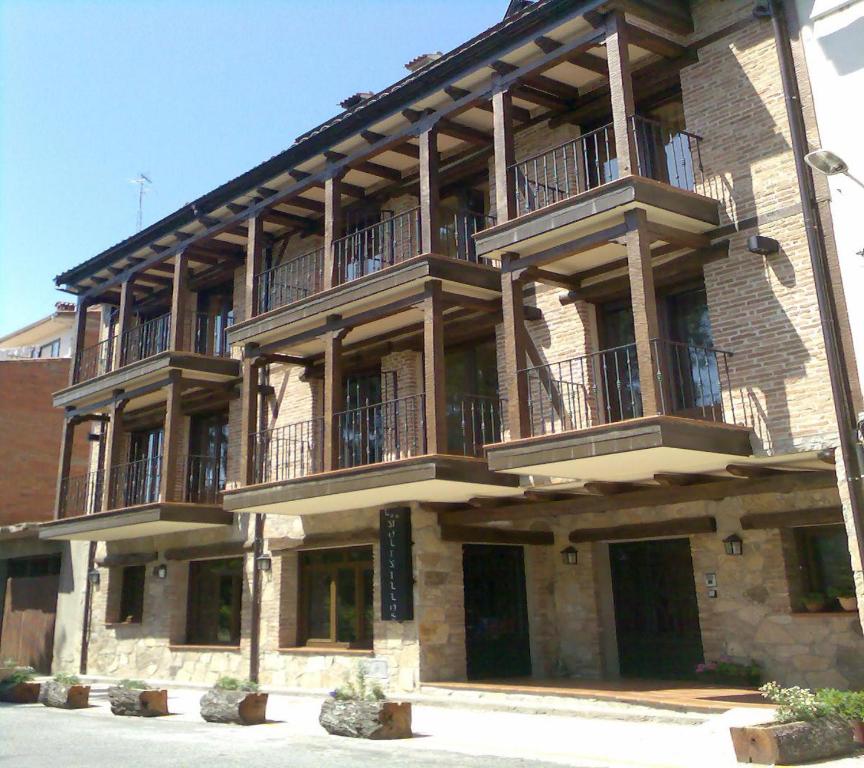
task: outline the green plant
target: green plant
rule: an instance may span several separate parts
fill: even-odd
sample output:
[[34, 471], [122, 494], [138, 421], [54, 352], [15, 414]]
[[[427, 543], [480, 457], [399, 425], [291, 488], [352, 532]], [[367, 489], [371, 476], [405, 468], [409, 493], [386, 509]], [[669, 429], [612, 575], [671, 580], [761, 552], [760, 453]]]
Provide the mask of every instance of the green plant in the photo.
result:
[[8, 688], [18, 684], [32, 681], [35, 675], [35, 670], [30, 667], [17, 667], [14, 671], [1, 682], [0, 681], [0, 686]]
[[802, 600], [806, 603], [815, 603], [824, 602], [826, 598], [826, 594], [819, 592], [807, 592], [802, 595]]
[[345, 683], [330, 693], [334, 699], [342, 701], [380, 701], [386, 698], [381, 686], [377, 683], [370, 683], [365, 669], [359, 663], [355, 668], [353, 678], [350, 674], [346, 674]]
[[833, 599], [842, 598], [852, 598], [856, 597], [854, 585], [847, 586], [830, 588], [827, 593], [829, 598]]
[[54, 681], [62, 685], [69, 686], [80, 685], [81, 682], [79, 677], [73, 674], [65, 673], [58, 673], [53, 676]]
[[800, 721], [810, 721], [825, 714], [825, 708], [817, 699], [817, 695], [808, 689], [796, 686], [785, 688], [774, 682], [769, 682], [758, 688], [762, 695], [778, 706], [774, 719], [778, 723], [786, 723]]
[[745, 662], [737, 662], [728, 657], [722, 657], [716, 661], [707, 661], [696, 666], [695, 671], [697, 678], [715, 683], [745, 685], [758, 685], [762, 678], [762, 668], [758, 663], [752, 660]]
[[822, 689], [817, 692], [816, 696], [819, 703], [826, 715], [834, 716], [847, 721], [864, 721], [864, 691], [843, 691], [835, 689]]
[[129, 690], [146, 690], [151, 687], [144, 681], [133, 679], [123, 679], [117, 683], [117, 687]]
[[217, 680], [213, 687], [218, 690], [233, 691], [257, 692], [259, 688], [258, 684], [250, 680], [241, 679], [228, 676], [223, 676]]

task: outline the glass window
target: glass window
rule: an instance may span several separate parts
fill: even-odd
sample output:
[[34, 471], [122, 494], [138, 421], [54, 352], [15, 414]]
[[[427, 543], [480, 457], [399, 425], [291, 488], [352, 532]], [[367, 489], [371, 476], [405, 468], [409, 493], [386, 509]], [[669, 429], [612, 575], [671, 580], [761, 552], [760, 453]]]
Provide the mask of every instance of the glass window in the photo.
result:
[[145, 576], [145, 565], [123, 567], [121, 575], [121, 591], [118, 618], [118, 622], [139, 623], [143, 620], [143, 611]]
[[55, 358], [60, 356], [60, 347], [61, 343], [59, 338], [45, 344], [44, 344], [39, 347], [38, 356], [40, 358]]
[[187, 643], [197, 645], [240, 645], [241, 598], [243, 579], [243, 556], [223, 559], [190, 562], [189, 569], [187, 627]]
[[830, 607], [836, 608], [833, 598], [839, 595], [854, 593], [854, 583], [847, 537], [845, 528], [842, 524], [795, 528], [794, 533], [798, 556], [798, 564], [801, 577], [800, 589], [805, 593], [820, 594], [831, 601]]
[[302, 552], [300, 556], [300, 608], [301, 642], [307, 645], [336, 645], [355, 648], [372, 648], [373, 607], [373, 559], [371, 546], [350, 548]]

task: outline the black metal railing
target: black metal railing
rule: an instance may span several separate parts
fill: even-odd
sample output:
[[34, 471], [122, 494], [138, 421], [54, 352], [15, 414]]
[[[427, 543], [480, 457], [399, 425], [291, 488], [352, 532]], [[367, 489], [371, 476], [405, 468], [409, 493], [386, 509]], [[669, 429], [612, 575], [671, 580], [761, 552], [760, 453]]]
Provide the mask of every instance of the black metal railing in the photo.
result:
[[496, 396], [485, 396], [469, 394], [464, 394], [448, 399], [447, 407], [448, 448], [454, 452], [468, 456], [483, 457], [484, 446], [502, 441], [505, 425], [506, 401]]
[[183, 489], [183, 501], [191, 503], [208, 504], [215, 504], [219, 502], [226, 485], [226, 465], [224, 457], [220, 456], [196, 455], [185, 455], [182, 460], [184, 484]]
[[256, 432], [250, 436], [255, 482], [260, 483], [278, 482], [307, 476], [323, 470], [323, 447], [324, 425], [323, 419], [317, 418], [272, 429]]
[[171, 321], [171, 312], [144, 322], [124, 332], [120, 340], [120, 366], [124, 366], [147, 358], [165, 351], [169, 348], [169, 341]]
[[[518, 216], [541, 209], [615, 180], [620, 176], [614, 129], [611, 123], [515, 163], [510, 168], [515, 189]], [[657, 121], [637, 116], [630, 116], [628, 125], [635, 144], [637, 159], [636, 174], [692, 191], [703, 178], [700, 144], [702, 139], [696, 135]]]
[[281, 264], [260, 273], [257, 277], [257, 298], [256, 315], [303, 299], [320, 292], [324, 289], [324, 248], [318, 248], [309, 252], [291, 258]]
[[[528, 400], [529, 427], [531, 436], [581, 430], [592, 426], [637, 418], [642, 415], [641, 379], [635, 344], [629, 344], [554, 363], [526, 368], [517, 374], [524, 379]], [[728, 359], [731, 353], [709, 347], [658, 339], [652, 339], [652, 372], [658, 388], [661, 413], [719, 421], [726, 421], [722, 394], [730, 390]], [[734, 410], [728, 414], [734, 424]]]
[[104, 473], [100, 470], [79, 475], [69, 476], [62, 479], [59, 499], [58, 518], [64, 518], [91, 514], [101, 510], [104, 484]]
[[109, 502], [109, 509], [117, 509], [137, 505], [157, 502], [160, 498], [160, 484], [162, 464], [161, 454], [143, 458], [138, 460], [113, 466], [110, 473]]
[[490, 264], [495, 263], [485, 258], [477, 256], [474, 235], [494, 225], [496, 219], [489, 215], [474, 211], [462, 211], [458, 212], [443, 210], [441, 215], [440, 236], [439, 235], [441, 253], [451, 258], [476, 263]]
[[334, 284], [342, 284], [376, 272], [404, 261], [420, 253], [420, 208], [416, 207], [394, 215], [382, 221], [354, 232], [334, 242]]
[[417, 394], [355, 408], [334, 414], [339, 442], [339, 468], [346, 468], [393, 461], [423, 454], [425, 450], [425, 400], [423, 394]]
[[195, 328], [194, 351], [200, 354], [223, 357], [230, 357], [230, 347], [227, 336], [227, 330], [233, 323], [233, 313], [227, 315], [203, 313], [196, 313], [195, 320]]
[[77, 383], [95, 378], [113, 370], [117, 336], [115, 334], [96, 344], [81, 349], [77, 355], [74, 381]]

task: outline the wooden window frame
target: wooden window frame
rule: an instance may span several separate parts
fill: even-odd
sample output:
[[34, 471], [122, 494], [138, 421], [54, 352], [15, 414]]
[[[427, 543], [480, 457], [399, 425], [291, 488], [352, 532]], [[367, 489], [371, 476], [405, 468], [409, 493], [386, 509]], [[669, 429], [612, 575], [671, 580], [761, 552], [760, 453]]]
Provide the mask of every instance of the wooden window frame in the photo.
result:
[[[798, 584], [801, 594], [812, 592], [827, 594], [831, 587], [825, 583], [817, 583], [817, 579], [821, 582], [821, 574], [815, 560], [813, 550], [810, 541], [818, 535], [841, 532], [846, 535], [845, 528], [842, 523], [808, 526], [797, 526], [792, 528], [793, 537], [798, 569]], [[850, 568], [850, 578], [854, 574]]]
[[[140, 565], [122, 566], [120, 576], [120, 593], [118, 597], [118, 604], [117, 623], [132, 624], [143, 624], [144, 605], [146, 588], [146, 566]], [[140, 573], [140, 594], [130, 596], [134, 603], [132, 611], [127, 610], [130, 606], [126, 606], [126, 601], [130, 599], [129, 589], [130, 585], [130, 576], [133, 571]]]
[[[245, 562], [245, 556], [236, 556], [190, 560], [188, 564], [186, 609], [185, 624], [185, 645], [205, 647], [236, 648], [240, 646], [242, 635], [242, 601], [244, 588]], [[195, 573], [196, 569], [215, 562], [225, 562], [235, 560], [240, 560], [239, 585], [235, 598], [236, 618], [232, 624], [236, 625], [236, 637], [234, 627], [232, 627], [232, 637], [227, 641], [220, 641], [216, 639], [203, 639], [200, 635], [201, 627], [193, 625], [193, 603], [197, 600], [196, 591], [193, 587], [198, 577]]]

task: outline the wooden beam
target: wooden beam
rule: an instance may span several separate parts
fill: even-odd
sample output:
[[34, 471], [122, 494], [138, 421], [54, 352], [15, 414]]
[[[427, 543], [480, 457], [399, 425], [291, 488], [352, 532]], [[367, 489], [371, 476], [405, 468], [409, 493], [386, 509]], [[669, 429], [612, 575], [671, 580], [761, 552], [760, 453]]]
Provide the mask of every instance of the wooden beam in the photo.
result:
[[238, 542], [230, 542], [190, 546], [166, 549], [163, 554], [164, 559], [171, 561], [180, 561], [207, 558], [241, 556], [252, 550], [252, 543]]
[[460, 124], [448, 119], [441, 119], [437, 124], [439, 133], [470, 143], [485, 147], [492, 143], [492, 137], [488, 134], [478, 129]]
[[558, 260], [584, 252], [610, 242], [627, 234], [627, 224], [619, 224], [546, 249], [529, 256], [512, 259], [509, 263], [508, 269], [516, 271], [522, 270], [528, 267], [540, 267]]
[[325, 213], [325, 204], [321, 202], [301, 197], [299, 195], [289, 199], [281, 201], [280, 204], [308, 210], [315, 213]]
[[323, 467], [324, 471], [332, 471], [339, 468], [339, 457], [340, 429], [336, 415], [343, 407], [342, 352], [342, 341], [345, 334], [341, 331], [329, 331], [324, 338], [325, 352], [324, 397], [323, 410], [324, 432], [324, 448]]
[[747, 464], [728, 464], [725, 469], [730, 475], [742, 478], [760, 478], [786, 474], [792, 470], [787, 470], [763, 465]]
[[[557, 101], [566, 105], [579, 97], [578, 88], [540, 74], [526, 74], [521, 77], [518, 85], [514, 85], [513, 88], [521, 88], [526, 85], [531, 91], [540, 92], [557, 97]], [[492, 63], [491, 68], [501, 75], [506, 75], [518, 70], [518, 66], [501, 61]]]
[[580, 282], [579, 278], [571, 276], [563, 275], [537, 267], [527, 267], [524, 272], [525, 279], [550, 285], [568, 290], [574, 290], [578, 289]]
[[714, 475], [695, 473], [667, 473], [658, 473], [653, 476], [653, 480], [658, 484], [665, 487], [674, 487], [687, 486], [702, 483], [723, 481], [729, 479], [724, 477]]
[[246, 266], [244, 300], [244, 318], [251, 319], [258, 313], [259, 305], [259, 276], [263, 269], [264, 247], [264, 239], [263, 220], [261, 216], [253, 216], [247, 221], [248, 231], [246, 253]]
[[254, 364], [254, 354], [257, 344], [247, 344], [244, 350], [242, 364], [242, 382], [241, 397], [240, 472], [242, 485], [247, 486], [255, 484], [256, 480], [256, 468], [255, 461], [256, 447], [255, 443], [259, 416], [258, 410], [259, 398], [259, 370]]
[[566, 100], [554, 95], [523, 84], [512, 85], [509, 92], [515, 97], [553, 111], [560, 111], [569, 109], [573, 107], [575, 100], [571, 101]]
[[[388, 147], [385, 151], [390, 151], [408, 157], [415, 159], [419, 159], [419, 148], [413, 144], [407, 143], [407, 138], [404, 143], [396, 144], [398, 145]], [[370, 130], [361, 131], [361, 136], [367, 143], [371, 144], [380, 143], [388, 138], [386, 135], [374, 132]]]
[[[530, 110], [514, 105], [512, 107], [512, 115], [514, 119], [523, 122], [528, 122], [532, 119]], [[470, 94], [470, 91], [454, 86], [448, 86], [443, 91], [455, 101], [461, 99]], [[481, 99], [471, 105], [472, 107], [489, 113], [493, 113], [493, 107], [490, 100]]]
[[516, 440], [529, 436], [529, 420], [527, 378], [521, 373], [526, 366], [526, 337], [523, 281], [514, 276], [511, 272], [504, 270], [501, 275], [504, 346], [504, 366], [506, 381], [508, 420], [511, 440]]
[[634, 491], [650, 487], [643, 484], [631, 482], [588, 481], [584, 483], [582, 487], [587, 493], [604, 496], [611, 496]]
[[419, 135], [420, 160], [419, 174], [420, 178], [420, 192], [419, 196], [420, 214], [420, 230], [421, 252], [426, 253], [439, 253], [441, 248], [440, 235], [439, 206], [440, 200], [439, 159], [437, 128], [433, 126]]
[[342, 236], [343, 220], [341, 202], [341, 188], [342, 182], [341, 175], [335, 175], [325, 181], [324, 249], [323, 266], [324, 290], [331, 288], [336, 284], [337, 276], [337, 267], [335, 259], [335, 242]]
[[494, 173], [496, 185], [496, 205], [497, 223], [501, 224], [514, 218], [516, 214], [516, 201], [514, 172], [515, 154], [512, 107], [512, 95], [504, 90], [496, 90], [492, 95], [494, 142]]
[[689, 52], [687, 48], [657, 34], [631, 24], [626, 24], [626, 30], [630, 44], [637, 46], [668, 59], [681, 58]]
[[331, 533], [313, 533], [307, 534], [302, 538], [281, 537], [268, 540], [269, 550], [273, 553], [279, 553], [294, 550], [308, 550], [339, 547], [345, 547], [378, 543], [379, 539], [379, 531], [375, 528], [366, 528], [357, 530]]
[[842, 506], [832, 506], [766, 513], [748, 513], [741, 516], [741, 526], [743, 530], [753, 530], [820, 525], [843, 524], [844, 520]]
[[178, 481], [180, 477], [180, 455], [182, 451], [182, 436], [184, 417], [181, 411], [182, 392], [184, 385], [178, 371], [172, 369], [171, 373], [178, 375], [172, 377], [167, 389], [166, 411], [163, 426], [163, 440], [159, 486], [160, 501], [165, 502], [179, 501], [177, 491]]
[[612, 12], [608, 17], [606, 24], [606, 47], [609, 71], [609, 79], [614, 133], [619, 175], [623, 177], [637, 172], [638, 162], [635, 143], [630, 121], [635, 112], [635, 108], [629, 51], [628, 27], [621, 12]]
[[[393, 181], [402, 181], [402, 172], [396, 169], [366, 160], [362, 160], [346, 165], [347, 168], [373, 175]], [[348, 156], [343, 153], [332, 151], [325, 151], [323, 154], [328, 161], [333, 162], [337, 162], [343, 160]]]
[[472, 526], [444, 525], [441, 529], [441, 541], [467, 543], [550, 546], [554, 544], [554, 534], [550, 531], [541, 531], [506, 529], [499, 528]]
[[598, 56], [585, 52], [577, 52], [568, 56], [567, 61], [574, 65], [587, 70], [604, 77], [608, 77], [608, 62], [604, 59]]
[[423, 348], [426, 436], [426, 454], [446, 454], [448, 450], [447, 415], [446, 399], [442, 285], [439, 280], [430, 280], [425, 285], [425, 296], [423, 301], [424, 323]]
[[677, 536], [717, 532], [716, 519], [712, 516], [697, 516], [699, 517], [679, 518], [670, 520], [654, 521], [591, 529], [578, 529], [571, 532], [568, 538], [571, 543], [583, 543]]
[[711, 247], [711, 238], [705, 234], [689, 232], [678, 228], [663, 225], [652, 222], [648, 224], [648, 230], [652, 239], [662, 240], [667, 243], [694, 249], [701, 249]]

